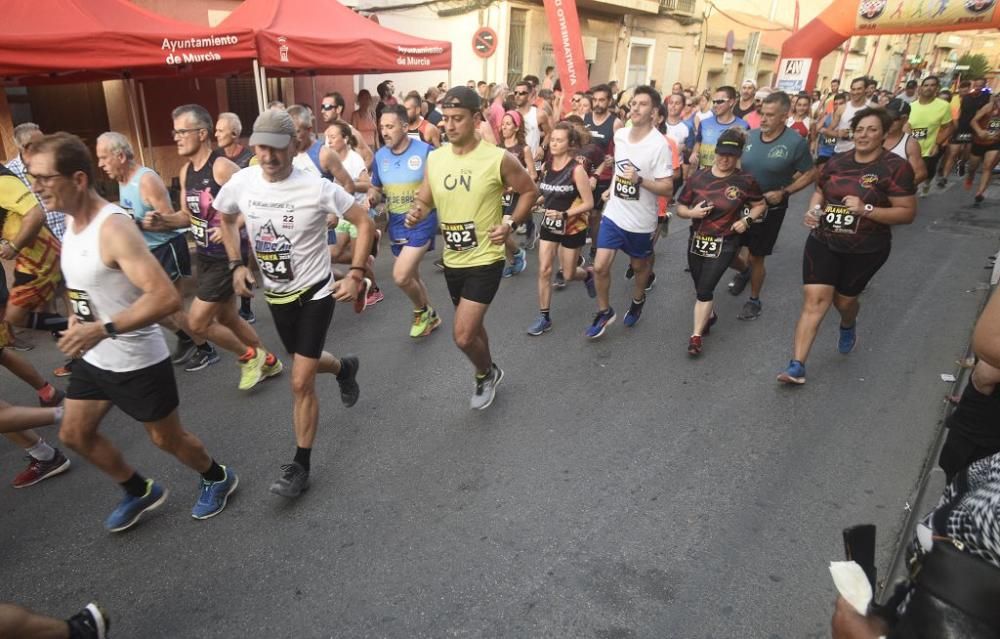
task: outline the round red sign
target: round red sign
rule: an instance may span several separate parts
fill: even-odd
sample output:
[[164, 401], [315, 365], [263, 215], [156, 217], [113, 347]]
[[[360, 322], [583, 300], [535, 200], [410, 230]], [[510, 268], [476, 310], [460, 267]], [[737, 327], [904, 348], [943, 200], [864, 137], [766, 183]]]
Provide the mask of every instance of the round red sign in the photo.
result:
[[473, 50], [476, 55], [482, 58], [489, 58], [494, 54], [497, 48], [498, 38], [497, 34], [491, 27], [480, 27], [474, 34], [472, 42]]

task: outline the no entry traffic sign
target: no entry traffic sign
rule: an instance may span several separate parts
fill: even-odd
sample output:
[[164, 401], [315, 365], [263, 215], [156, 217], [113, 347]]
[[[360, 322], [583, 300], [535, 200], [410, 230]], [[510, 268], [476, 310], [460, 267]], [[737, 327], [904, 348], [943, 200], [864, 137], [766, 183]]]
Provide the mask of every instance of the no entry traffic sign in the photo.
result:
[[497, 48], [498, 37], [495, 31], [489, 27], [480, 27], [474, 34], [472, 42], [474, 53], [481, 58], [489, 58], [494, 54]]

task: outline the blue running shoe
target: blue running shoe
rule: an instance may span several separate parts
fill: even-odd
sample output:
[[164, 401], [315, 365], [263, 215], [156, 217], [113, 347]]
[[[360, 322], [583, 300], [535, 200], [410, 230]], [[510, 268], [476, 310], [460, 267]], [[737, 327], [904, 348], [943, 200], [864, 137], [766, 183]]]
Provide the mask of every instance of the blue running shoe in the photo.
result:
[[850, 354], [854, 349], [857, 342], [856, 327], [856, 323], [848, 329], [841, 326], [839, 332], [838, 349], [841, 354]]
[[586, 287], [587, 293], [590, 298], [596, 298], [597, 293], [596, 288], [596, 284], [593, 266], [587, 266], [585, 270], [587, 274], [583, 282]]
[[111, 532], [121, 532], [135, 525], [144, 513], [156, 509], [164, 503], [168, 495], [168, 491], [164, 487], [150, 479], [146, 479], [147, 490], [143, 496], [137, 497], [127, 494], [105, 521], [105, 528]]
[[502, 278], [510, 278], [514, 274], [513, 270], [515, 266], [511, 263], [505, 263], [504, 268], [502, 274]]
[[238, 475], [225, 466], [221, 466], [225, 472], [225, 478], [218, 482], [201, 481], [201, 490], [198, 500], [192, 510], [192, 517], [200, 520], [210, 518], [220, 513], [225, 507], [229, 497], [236, 489], [239, 483]]
[[642, 300], [637, 302], [634, 299], [631, 303], [630, 307], [625, 316], [623, 322], [624, 326], [631, 328], [635, 326], [639, 320], [646, 300], [645, 295]]
[[599, 312], [596, 314], [592, 323], [585, 331], [585, 336], [591, 339], [597, 339], [603, 335], [608, 325], [614, 322], [616, 316], [613, 308], [609, 308], [605, 311]]
[[788, 384], [794, 384], [801, 385], [806, 382], [805, 373], [805, 366], [801, 361], [795, 360], [791, 360], [786, 370], [780, 373], [777, 377], [777, 381]]
[[512, 275], [517, 275], [524, 271], [527, 265], [526, 260], [526, 253], [523, 248], [514, 253], [514, 261], [512, 267]]
[[541, 313], [539, 315], [530, 327], [528, 328], [527, 333], [532, 336], [539, 336], [552, 329], [552, 324], [551, 320]]

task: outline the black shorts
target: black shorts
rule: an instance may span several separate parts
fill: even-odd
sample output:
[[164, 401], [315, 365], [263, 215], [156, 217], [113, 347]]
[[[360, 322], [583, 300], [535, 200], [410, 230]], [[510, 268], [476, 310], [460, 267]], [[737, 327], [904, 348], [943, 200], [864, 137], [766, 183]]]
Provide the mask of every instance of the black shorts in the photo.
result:
[[978, 157], [982, 157], [986, 155], [987, 152], [1000, 151], [1000, 142], [989, 145], [981, 145], [973, 143], [971, 147], [971, 155]]
[[763, 220], [758, 223], [751, 224], [748, 231], [744, 234], [745, 240], [744, 244], [749, 247], [750, 254], [757, 257], [763, 257], [771, 255], [779, 234], [787, 209], [787, 205], [783, 204], [775, 207], [769, 207]]
[[935, 178], [937, 173], [937, 167], [942, 154], [939, 150], [939, 153], [935, 155], [926, 157], [923, 158], [927, 170], [928, 180]]
[[130, 417], [144, 423], [159, 421], [171, 414], [179, 405], [178, 391], [171, 362], [168, 358], [156, 364], [135, 371], [121, 372], [108, 371], [97, 367], [81, 359], [73, 362], [67, 394], [67, 398], [74, 400], [109, 401]]
[[974, 135], [972, 129], [968, 127], [960, 127], [949, 142], [949, 146], [959, 146], [964, 144], [971, 143]]
[[197, 258], [198, 268], [196, 298], [206, 302], [220, 302], [228, 300], [233, 297], [234, 293], [232, 282], [233, 277], [228, 266], [228, 261], [224, 258], [209, 257], [198, 253]]
[[505, 259], [489, 265], [457, 268], [445, 266], [444, 273], [451, 300], [456, 307], [461, 299], [465, 299], [471, 301], [488, 305], [492, 302], [499, 287], [505, 264]]
[[1, 262], [0, 265], [0, 309], [5, 308], [9, 297], [9, 291], [5, 272]]
[[172, 281], [192, 276], [190, 253], [185, 235], [176, 235], [174, 238], [150, 250]]
[[586, 230], [569, 235], [553, 233], [543, 226], [540, 229], [539, 239], [543, 241], [554, 242], [568, 249], [579, 249], [585, 245], [588, 234]]
[[714, 291], [742, 244], [739, 236], [730, 235], [725, 238], [718, 257], [710, 258], [694, 254], [690, 250], [690, 239], [689, 241], [687, 258], [688, 265], [695, 288], [697, 300], [703, 302], [712, 301], [714, 297]]
[[[326, 337], [334, 312], [335, 301], [331, 294], [312, 301], [318, 287], [313, 287], [299, 298], [304, 302], [295, 301], [282, 304], [268, 303], [275, 327], [283, 346], [288, 353], [318, 360], [324, 349]], [[323, 282], [320, 286], [326, 286], [327, 282]]]
[[611, 181], [605, 182], [598, 181], [593, 193], [594, 203], [594, 207], [591, 214], [599, 214], [603, 209], [606, 204], [603, 199], [603, 194], [611, 187]]
[[805, 285], [816, 284], [833, 286], [838, 294], [848, 297], [856, 297], [861, 294], [871, 279], [888, 259], [892, 245], [887, 245], [880, 251], [873, 253], [844, 253], [832, 250], [823, 242], [810, 235], [805, 245], [803, 260], [803, 281]]

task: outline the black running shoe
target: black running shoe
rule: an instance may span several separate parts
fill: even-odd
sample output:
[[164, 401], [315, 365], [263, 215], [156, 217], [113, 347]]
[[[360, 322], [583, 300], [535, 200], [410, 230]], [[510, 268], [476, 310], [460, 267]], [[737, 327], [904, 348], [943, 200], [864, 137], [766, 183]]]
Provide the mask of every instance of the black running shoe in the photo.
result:
[[281, 466], [282, 475], [270, 486], [270, 492], [286, 498], [296, 498], [309, 488], [309, 471], [305, 470], [297, 461]]
[[106, 639], [110, 628], [110, 618], [96, 603], [89, 603], [87, 606], [67, 620], [71, 636], [83, 639]]
[[357, 403], [360, 393], [360, 388], [356, 380], [356, 376], [359, 368], [359, 359], [355, 356], [349, 355], [341, 358], [341, 371], [337, 376], [337, 380], [340, 390], [342, 402], [345, 407], [351, 407]]

